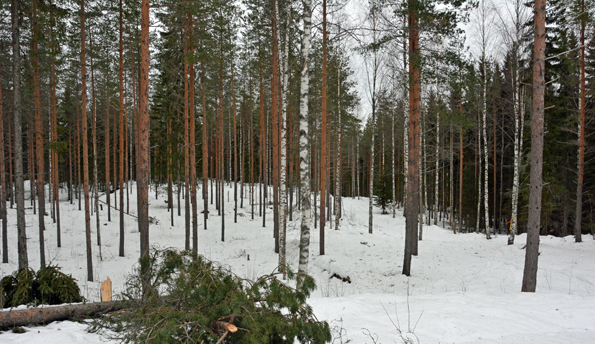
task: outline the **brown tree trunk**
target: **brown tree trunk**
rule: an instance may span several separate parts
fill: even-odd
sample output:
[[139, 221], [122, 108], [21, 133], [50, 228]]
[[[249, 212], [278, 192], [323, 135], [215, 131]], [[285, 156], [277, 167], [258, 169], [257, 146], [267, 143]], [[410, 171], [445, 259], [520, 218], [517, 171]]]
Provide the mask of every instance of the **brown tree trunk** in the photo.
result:
[[204, 230], [208, 229], [207, 228], [208, 212], [208, 162], [209, 156], [208, 152], [207, 119], [206, 100], [205, 91], [205, 75], [204, 66], [201, 66], [201, 82], [202, 104], [203, 109], [202, 134], [202, 155], [203, 189], [203, 197], [204, 207], [203, 211], [204, 223]]
[[98, 171], [97, 160], [98, 153], [97, 148], [97, 136], [96, 113], [96, 99], [94, 77], [94, 70], [93, 59], [94, 53], [92, 43], [92, 35], [90, 35], [90, 48], [92, 52], [91, 57], [91, 72], [92, 94], [92, 131], [93, 153], [93, 172], [94, 176], [93, 180], [94, 184], [94, 207], [96, 218], [97, 244], [99, 248], [99, 252], [100, 260], [102, 260], [101, 243], [101, 234], [99, 211]]
[[39, 73], [38, 50], [37, 37], [39, 33], [37, 14], [37, 1], [33, 1], [33, 22], [34, 28], [32, 37], [33, 39], [33, 69], [34, 91], [35, 115], [35, 140], [36, 154], [37, 176], [37, 188], [36, 188], [38, 199], [38, 218], [40, 254], [40, 262], [41, 266], [45, 266], [45, 241], [44, 237], [45, 225], [45, 209], [44, 164], [43, 124], [41, 112], [41, 101], [40, 96]]
[[81, 304], [69, 304], [52, 307], [37, 308], [19, 309], [0, 312], [0, 328], [4, 329], [6, 328], [36, 324], [47, 324], [54, 321], [70, 320], [79, 318], [90, 317], [96, 314], [103, 314], [121, 309], [127, 305], [120, 301], [112, 301], [108, 302], [101, 302]]
[[124, 108], [124, 100], [123, 71], [123, 17], [122, 0], [120, 0], [119, 3], [119, 79], [119, 172], [120, 218], [120, 229], [119, 252], [119, 257], [124, 257], [125, 251], [124, 214], [124, 190], [123, 186], [124, 172], [124, 162], [123, 158], [124, 148], [124, 142], [123, 138], [124, 130], [123, 123], [124, 125], [124, 116], [123, 112]]
[[[197, 211], [197, 198], [196, 163], [196, 144], [195, 139], [196, 135], [195, 130], [195, 99], [194, 64], [192, 61], [189, 65], [189, 123], [190, 129], [189, 134], [190, 138], [189, 143], [190, 167], [191, 193], [190, 193], [192, 213], [192, 250], [197, 253], [198, 247], [198, 232], [197, 228], [198, 224]], [[188, 16], [189, 34], [189, 53], [192, 58], [194, 52], [193, 41], [193, 16], [189, 12]]]
[[544, 103], [545, 81], [544, 75], [545, 69], [545, 13], [546, 7], [545, 0], [536, 0], [534, 16], [534, 53], [533, 76], [533, 105], [531, 151], [530, 187], [527, 232], [527, 242], [522, 287], [522, 292], [535, 292], [537, 274], [539, 241], [542, 195], [543, 140], [544, 136]]
[[237, 144], [238, 138], [236, 130], [236, 104], [234, 84], [234, 69], [233, 58], [232, 56], [231, 67], [231, 73], [232, 81], [231, 79], [232, 95], [232, 105], [233, 127], [233, 170], [234, 192], [234, 223], [237, 223], [238, 197], [237, 182], [238, 184], [238, 153]]
[[86, 239], [87, 261], [87, 280], [92, 283], [93, 279], [93, 266], [91, 242], [90, 206], [89, 193], [89, 168], [87, 126], [87, 121], [86, 108], [87, 104], [86, 93], [86, 72], [85, 49], [85, 21], [84, 0], [81, 0], [80, 10], [81, 30], [81, 108], [83, 155], [83, 183], [85, 203], [85, 217]]
[[323, 13], [323, 20], [322, 24], [323, 28], [322, 39], [323, 39], [322, 48], [322, 100], [321, 123], [321, 148], [320, 171], [320, 189], [321, 193], [320, 202], [320, 232], [319, 247], [320, 255], [325, 255], [325, 235], [324, 231], [325, 227], [326, 191], [327, 169], [327, 133], [328, 127], [327, 120], [327, 97], [326, 93], [327, 89], [327, 36], [326, 23], [327, 11], [326, 0], [323, 0], [323, 5], [322, 9]]
[[[111, 182], [110, 169], [110, 108], [110, 104], [109, 87], [106, 86], [106, 108], [104, 140], [105, 145], [104, 149], [105, 159], [105, 189], [107, 208], [108, 222], [111, 222], [111, 204], [110, 199], [111, 189], [110, 180]], [[107, 70], [106, 79], [109, 79], [109, 67]]]
[[273, 195], [273, 213], [274, 235], [275, 242], [274, 247], [275, 253], [279, 253], [279, 150], [279, 89], [280, 85], [279, 72], [279, 60], [278, 51], [277, 30], [277, 19], [274, 13], [272, 19], [272, 79], [271, 85], [272, 129], [272, 152], [271, 156], [272, 160], [272, 173]]
[[581, 242], [582, 240], [581, 230], [582, 220], [582, 209], [583, 187], [584, 172], [585, 136], [585, 109], [586, 105], [585, 88], [585, 27], [585, 15], [586, 17], [584, 0], [581, 1], [582, 13], [581, 17], [580, 40], [581, 51], [580, 56], [580, 100], [579, 135], [578, 167], [577, 195], [575, 217], [575, 226], [574, 230], [575, 242]]
[[411, 264], [411, 256], [417, 243], [417, 227], [419, 208], [419, 189], [418, 185], [419, 181], [419, 130], [420, 108], [421, 99], [420, 98], [421, 87], [420, 82], [420, 62], [419, 39], [418, 22], [416, 10], [417, 6], [417, 0], [412, 0], [409, 5], [411, 9], [409, 13], [409, 70], [411, 90], [410, 95], [408, 145], [409, 143], [408, 169], [406, 211], [406, 231], [404, 260], [402, 273], [407, 276], [410, 276]]
[[[149, 246], [149, 218], [148, 195], [148, 188], [150, 172], [149, 165], [149, 105], [148, 101], [149, 71], [149, 0], [141, 0], [141, 49], [140, 82], [139, 89], [140, 93], [139, 106], [139, 111], [137, 123], [138, 134], [137, 157], [137, 187], [138, 209], [138, 221], [140, 237], [141, 278], [146, 281], [148, 278], [148, 266]], [[147, 291], [145, 288], [142, 295], [146, 295]], [[144, 287], [149, 283], [143, 283]]]
[[189, 70], [188, 61], [189, 39], [189, 24], [188, 20], [184, 20], [184, 60], [183, 69], [184, 77], [183, 75], [184, 85], [184, 165], [185, 187], [185, 249], [189, 251], [190, 247], [191, 219], [190, 200], [190, 167], [189, 126], [189, 78], [188, 74]]
[[[13, 71], [13, 91], [14, 133], [14, 173], [10, 172], [15, 178], [15, 194], [17, 210], [18, 260], [18, 265], [19, 269], [28, 266], [28, 258], [26, 238], [25, 208], [24, 201], [23, 162], [22, 133], [22, 125], [20, 79], [20, 70], [21, 66], [20, 59], [20, 31], [19, 24], [20, 16], [19, 5], [19, 0], [12, 0], [11, 7], [12, 35]], [[11, 199], [11, 208], [12, 206], [12, 197]]]

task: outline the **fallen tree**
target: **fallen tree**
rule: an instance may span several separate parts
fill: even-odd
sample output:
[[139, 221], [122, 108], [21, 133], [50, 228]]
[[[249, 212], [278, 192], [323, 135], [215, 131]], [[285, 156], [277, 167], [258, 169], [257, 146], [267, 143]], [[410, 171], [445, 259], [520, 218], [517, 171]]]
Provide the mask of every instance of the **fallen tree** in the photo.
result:
[[0, 312], [0, 329], [4, 329], [12, 327], [39, 324], [47, 324], [54, 321], [59, 321], [90, 317], [99, 314], [103, 314], [123, 309], [127, 303], [120, 301], [111, 301], [109, 302], [103, 302], [79, 304], [69, 304], [53, 306], [22, 309], [13, 309]]

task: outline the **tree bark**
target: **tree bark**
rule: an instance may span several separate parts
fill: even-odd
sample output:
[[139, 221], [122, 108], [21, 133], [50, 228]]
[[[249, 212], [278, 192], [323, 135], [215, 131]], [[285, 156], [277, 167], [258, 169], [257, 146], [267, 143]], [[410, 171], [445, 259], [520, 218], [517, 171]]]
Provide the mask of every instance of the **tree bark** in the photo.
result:
[[13, 73], [13, 100], [14, 122], [14, 163], [15, 191], [17, 211], [18, 253], [18, 265], [19, 269], [24, 268], [28, 266], [28, 254], [27, 252], [24, 195], [23, 167], [22, 129], [20, 77], [20, 70], [21, 66], [20, 59], [20, 13], [18, 0], [12, 0], [11, 7], [12, 33]]
[[0, 328], [4, 329], [12, 327], [23, 326], [35, 324], [47, 324], [54, 321], [61, 321], [74, 319], [84, 317], [90, 317], [97, 314], [103, 314], [119, 310], [126, 306], [125, 302], [117, 301], [112, 301], [108, 302], [101, 302], [81, 304], [67, 304], [55, 306], [39, 308], [17, 309], [0, 312]]
[[90, 205], [89, 192], [89, 168], [87, 124], [87, 117], [86, 108], [87, 104], [86, 85], [85, 36], [85, 15], [84, 4], [85, 0], [81, 0], [80, 11], [81, 33], [81, 113], [83, 161], [83, 184], [84, 192], [85, 214], [86, 241], [87, 259], [87, 280], [92, 283], [93, 279], [93, 262], [91, 240]]
[[585, 93], [585, 27], [585, 9], [584, 0], [581, 1], [582, 13], [581, 17], [580, 40], [581, 51], [580, 56], [580, 109], [578, 131], [579, 140], [578, 155], [578, 170], [577, 191], [577, 195], [575, 217], [575, 226], [574, 230], [575, 242], [582, 242], [582, 237], [581, 233], [582, 215], [583, 181], [584, 177], [585, 131], [585, 108], [586, 104]]
[[[311, 0], [303, 0], [303, 33], [301, 47], [301, 69], [300, 92], [300, 185], [301, 207], [302, 215], [300, 229], [299, 258], [298, 274], [308, 274], [308, 269], [311, 216], [310, 166], [308, 140], [308, 109], [309, 69], [309, 57], [311, 29], [312, 4]], [[303, 285], [303, 277], [298, 277], [297, 288], [301, 289]]]
[[190, 193], [192, 213], [192, 248], [194, 252], [198, 252], [198, 221], [197, 198], [197, 184], [196, 161], [196, 134], [195, 130], [196, 125], [195, 112], [195, 75], [193, 57], [194, 59], [193, 32], [194, 27], [193, 16], [190, 12], [188, 15], [189, 35], [188, 34], [189, 42], [188, 50], [191, 60], [189, 66], [189, 125], [190, 129], [189, 134], [190, 176]]
[[37, 39], [39, 32], [37, 13], [37, 1], [33, 1], [33, 24], [34, 28], [32, 37], [33, 41], [33, 71], [35, 114], [35, 139], [37, 174], [37, 188], [36, 188], [38, 199], [38, 221], [40, 257], [40, 262], [41, 266], [45, 266], [45, 241], [44, 237], [45, 225], [45, 203], [44, 168], [44, 155], [43, 132], [43, 124], [41, 110], [41, 106], [39, 78], [38, 46]]
[[2, 90], [2, 86], [0, 82], [0, 219], [2, 222], [2, 263], [8, 263], [8, 238], [7, 219], [6, 196], [7, 196], [6, 189], [5, 156], [4, 154], [6, 145], [4, 139], [4, 122], [5, 114], [3, 111]]
[[[148, 202], [149, 162], [149, 112], [148, 93], [149, 71], [149, 0], [141, 0], [141, 49], [140, 82], [139, 90], [140, 95], [139, 104], [139, 111], [137, 123], [138, 134], [137, 157], [137, 186], [138, 208], [138, 223], [140, 234], [140, 252], [141, 260], [145, 262], [141, 264], [141, 275], [145, 282], [148, 278], [148, 262], [141, 259], [149, 257], [149, 215]], [[143, 294], [146, 294], [147, 290], [143, 290]], [[147, 281], [143, 286], [149, 285]]]
[[124, 190], [123, 186], [124, 172], [124, 162], [123, 157], [124, 147], [123, 132], [124, 134], [123, 119], [124, 102], [123, 67], [123, 17], [122, 0], [120, 0], [119, 3], [119, 150], [120, 148], [119, 157], [119, 171], [120, 217], [119, 256], [124, 258], [125, 250], [125, 239], [124, 216]]
[[420, 75], [420, 63], [419, 38], [418, 21], [416, 9], [417, 7], [417, 0], [412, 0], [409, 5], [410, 6], [409, 17], [409, 65], [410, 85], [409, 124], [408, 141], [409, 149], [407, 179], [406, 222], [405, 246], [404, 259], [402, 274], [410, 277], [411, 265], [411, 259], [417, 239], [417, 225], [419, 209], [419, 189], [418, 185], [419, 167], [419, 127], [421, 94]]
[[522, 288], [522, 292], [535, 292], [536, 284], [538, 261], [539, 239], [541, 211], [543, 152], [544, 124], [544, 104], [545, 82], [544, 74], [545, 70], [545, 15], [546, 7], [545, 0], [535, 0], [534, 25], [534, 49], [533, 82], [533, 109], [532, 124], [531, 157], [530, 187], [526, 252]]

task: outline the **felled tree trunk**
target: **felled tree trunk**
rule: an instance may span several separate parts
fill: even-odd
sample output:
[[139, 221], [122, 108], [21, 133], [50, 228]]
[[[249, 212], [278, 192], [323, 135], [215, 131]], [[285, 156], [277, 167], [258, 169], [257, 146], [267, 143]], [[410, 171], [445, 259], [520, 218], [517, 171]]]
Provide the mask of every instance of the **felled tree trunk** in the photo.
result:
[[55, 321], [60, 321], [83, 317], [89, 317], [98, 314], [108, 313], [122, 309], [127, 304], [120, 301], [112, 301], [110, 302], [104, 302], [81, 304], [70, 304], [52, 307], [36, 308], [13, 310], [0, 312], [0, 328], [4, 328], [18, 326], [22, 326], [34, 324], [46, 324]]

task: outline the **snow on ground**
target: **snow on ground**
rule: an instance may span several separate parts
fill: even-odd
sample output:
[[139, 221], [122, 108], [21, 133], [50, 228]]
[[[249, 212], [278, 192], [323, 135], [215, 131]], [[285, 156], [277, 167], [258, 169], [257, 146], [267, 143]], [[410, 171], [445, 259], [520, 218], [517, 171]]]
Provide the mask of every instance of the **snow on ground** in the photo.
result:
[[[508, 246], [504, 235], [488, 241], [482, 234], [457, 234], [438, 226], [424, 226], [423, 239], [419, 244], [419, 256], [413, 258], [411, 278], [401, 275], [404, 242], [405, 220], [399, 210], [396, 219], [375, 209], [373, 234], [368, 233], [367, 199], [344, 198], [344, 214], [340, 230], [326, 228], [326, 256], [319, 256], [319, 231], [313, 228], [310, 249], [310, 274], [315, 277], [318, 287], [309, 302], [318, 318], [329, 322], [334, 334], [334, 343], [403, 343], [406, 338], [423, 343], [595, 343], [595, 265], [591, 263], [595, 255], [595, 241], [588, 235], [581, 244], [575, 244], [573, 238], [541, 237], [537, 293], [520, 293], [526, 237], [520, 234], [512, 246]], [[110, 276], [115, 294], [121, 290], [139, 255], [139, 235], [135, 218], [125, 215], [126, 257], [118, 257], [119, 233], [119, 212], [113, 209], [111, 222], [107, 221], [106, 205], [101, 211], [102, 261], [97, 247], [95, 221], [92, 217], [94, 282], [86, 282], [86, 264], [84, 212], [78, 210], [78, 200], [71, 205], [61, 193], [62, 248], [56, 248], [56, 227], [46, 215], [46, 259], [75, 277], [85, 297], [92, 301], [99, 300], [99, 282]], [[255, 219], [251, 221], [248, 191], [243, 208], [238, 210], [238, 224], [233, 223], [233, 189], [228, 186], [225, 199], [225, 242], [221, 242], [221, 217], [211, 205], [207, 231], [203, 230], [201, 216], [199, 228], [199, 253], [229, 266], [240, 276], [252, 279], [275, 270], [278, 258], [273, 251], [274, 245], [271, 206], [267, 210], [267, 227], [263, 229], [257, 206]], [[85, 333], [85, 325], [69, 322], [58, 322], [47, 326], [27, 327], [25, 334], [0, 333], [0, 343], [91, 343], [109, 341], [99, 335]], [[154, 219], [150, 229], [150, 244], [160, 247], [184, 247], [184, 216], [177, 216], [177, 203], [172, 227], [163, 189], [156, 200], [153, 188], [150, 197], [150, 216]], [[37, 219], [27, 199], [27, 233], [30, 267], [39, 269], [39, 257]], [[292, 268], [298, 270], [299, 214], [296, 210], [293, 220], [288, 223], [287, 256]], [[16, 211], [9, 208], [9, 264], [0, 264], [1, 277], [16, 270]], [[130, 213], [136, 214], [136, 194], [130, 194]], [[351, 283], [332, 278], [334, 274], [350, 279]]]

